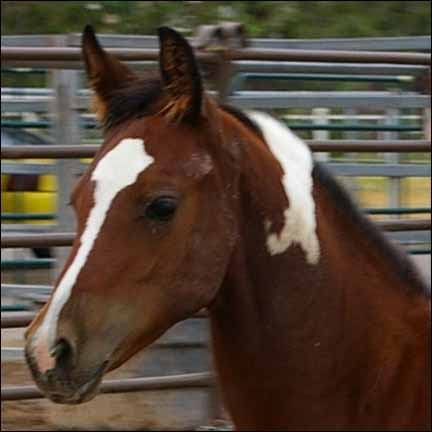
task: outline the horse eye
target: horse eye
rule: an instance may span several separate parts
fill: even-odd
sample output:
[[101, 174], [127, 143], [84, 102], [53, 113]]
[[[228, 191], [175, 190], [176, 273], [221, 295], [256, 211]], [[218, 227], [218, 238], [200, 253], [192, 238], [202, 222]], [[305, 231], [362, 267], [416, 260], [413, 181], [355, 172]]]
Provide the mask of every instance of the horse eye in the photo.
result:
[[177, 202], [175, 198], [169, 197], [159, 197], [151, 202], [146, 208], [145, 213], [146, 217], [152, 220], [159, 221], [167, 221], [171, 219], [174, 215], [177, 208]]

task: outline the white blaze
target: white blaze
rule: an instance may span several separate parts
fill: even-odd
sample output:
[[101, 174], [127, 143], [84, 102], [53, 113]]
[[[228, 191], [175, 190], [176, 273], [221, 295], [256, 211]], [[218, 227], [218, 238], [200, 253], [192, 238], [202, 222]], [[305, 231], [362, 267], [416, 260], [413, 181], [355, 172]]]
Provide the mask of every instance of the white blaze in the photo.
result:
[[267, 242], [267, 247], [271, 255], [279, 254], [285, 252], [291, 244], [299, 243], [306, 255], [307, 261], [311, 264], [315, 264], [319, 261], [320, 249], [316, 232], [315, 204], [312, 194], [312, 175], [313, 163], [311, 153], [307, 145], [282, 124], [267, 114], [253, 111], [247, 113], [250, 117], [260, 128], [270, 149], [281, 165], [284, 172], [282, 179], [282, 184], [289, 202], [288, 208], [284, 210], [285, 223], [280, 233], [271, 233], [271, 222], [266, 220], [266, 229], [268, 233]]
[[[57, 320], [62, 309], [70, 297], [72, 289], [82, 268], [85, 264], [91, 250], [103, 224], [109, 209], [116, 195], [122, 190], [135, 182], [137, 178], [154, 160], [145, 150], [143, 139], [126, 138], [121, 141], [99, 161], [90, 178], [95, 181], [94, 198], [94, 205], [89, 214], [84, 231], [81, 236], [79, 249], [74, 259], [58, 285], [42, 324], [35, 335], [34, 342], [42, 342], [49, 350], [54, 345], [56, 336]], [[41, 336], [44, 340], [40, 340]]]

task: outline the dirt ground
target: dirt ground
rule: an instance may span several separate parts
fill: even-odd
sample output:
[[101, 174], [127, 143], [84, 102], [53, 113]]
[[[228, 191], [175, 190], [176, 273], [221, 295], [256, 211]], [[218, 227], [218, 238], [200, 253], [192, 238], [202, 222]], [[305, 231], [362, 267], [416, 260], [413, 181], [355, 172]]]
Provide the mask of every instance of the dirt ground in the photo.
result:
[[[77, 406], [59, 405], [43, 399], [1, 402], [1, 431], [54, 430], [189, 430], [198, 426], [208, 424], [207, 414], [207, 389], [189, 389], [172, 391], [157, 391], [108, 395], [98, 395], [93, 401]], [[3, 359], [1, 367], [1, 386], [34, 385], [28, 369], [22, 360], [9, 360]], [[125, 378], [139, 375], [139, 366], [142, 359], [142, 354], [120, 369], [109, 374], [107, 379]], [[22, 346], [22, 330], [2, 330], [2, 347], [13, 347]]]
[[[187, 410], [178, 417], [178, 392], [147, 392], [111, 395], [99, 395], [94, 400], [79, 406], [56, 405], [47, 400], [9, 401], [1, 403], [1, 431], [46, 430], [178, 430], [182, 430], [208, 423], [204, 418], [199, 419], [193, 409]], [[32, 384], [24, 365], [18, 362], [2, 362], [2, 385], [13, 385]], [[188, 390], [186, 395], [190, 402], [197, 401], [195, 408], [205, 408], [199, 406], [200, 398], [198, 394], [194, 395]], [[118, 373], [116, 378], [124, 374]], [[186, 404], [191, 408], [191, 404]]]

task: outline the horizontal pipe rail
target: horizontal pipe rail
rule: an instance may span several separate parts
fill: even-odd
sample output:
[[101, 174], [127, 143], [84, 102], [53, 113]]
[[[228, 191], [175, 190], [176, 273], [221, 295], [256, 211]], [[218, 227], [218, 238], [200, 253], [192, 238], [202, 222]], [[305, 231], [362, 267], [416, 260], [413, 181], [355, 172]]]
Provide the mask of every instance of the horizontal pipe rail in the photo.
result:
[[60, 145], [23, 145], [21, 146], [7, 146], [1, 148], [1, 158], [4, 159], [32, 158], [63, 159], [80, 158], [93, 157], [101, 145], [72, 145], [68, 146]]
[[[172, 341], [174, 342], [162, 343], [157, 343], [149, 349], [157, 351], [183, 350], [198, 349], [203, 349], [208, 348], [208, 343], [204, 341], [186, 342], [188, 341]], [[2, 361], [9, 360], [17, 361], [22, 362], [25, 360], [25, 352], [24, 348], [14, 347], [5, 347], [1, 349]]]
[[47, 71], [43, 69], [25, 68], [19, 68], [3, 69], [2, 67], [1, 72], [3, 74], [17, 74], [19, 75], [24, 74], [26, 75], [31, 74], [35, 75], [36, 74], [43, 75], [47, 73]]
[[11, 312], [9, 313], [1, 313], [1, 329], [16, 328], [27, 327], [36, 315], [36, 312]]
[[410, 255], [430, 255], [431, 253], [431, 249], [429, 248], [425, 248], [427, 249], [414, 249], [409, 251]]
[[54, 246], [59, 247], [71, 245], [75, 237], [75, 233], [46, 233], [42, 234], [13, 234], [1, 235], [1, 248], [15, 248], [38, 247], [43, 247]]
[[[417, 208], [419, 207], [411, 208], [366, 208], [362, 210], [368, 214], [381, 215], [420, 214], [427, 213], [431, 213], [431, 207], [425, 207]], [[9, 221], [36, 220], [53, 220], [57, 218], [57, 214], [53, 213], [11, 213], [7, 212], [5, 213], [1, 213], [1, 220]]]
[[261, 82], [265, 80], [278, 81], [328, 81], [351, 82], [377, 82], [405, 84], [414, 81], [416, 77], [409, 75], [369, 75], [332, 74], [328, 73], [327, 74], [295, 73], [280, 73], [270, 72], [266, 73], [258, 72], [244, 72], [238, 74], [234, 77], [231, 85], [230, 94], [240, 91], [245, 86], [246, 82], [255, 81]]
[[[49, 121], [43, 121], [45, 120], [37, 121], [32, 121], [10, 120], [5, 120], [1, 121], [1, 128], [21, 129], [48, 129], [53, 127], [53, 124]], [[98, 124], [94, 121], [84, 121], [80, 123], [80, 127], [87, 129], [94, 129], [98, 127]]]
[[[285, 122], [288, 127], [293, 130], [310, 130], [351, 131], [390, 131], [411, 132], [423, 130], [421, 125], [407, 125], [397, 124], [393, 125], [373, 124], [363, 124], [349, 123], [333, 124], [293, 123]], [[47, 129], [52, 127], [52, 123], [47, 121], [27, 121], [5, 120], [1, 122], [1, 128], [28, 129]], [[81, 122], [80, 126], [86, 129], [93, 129], [98, 126], [96, 122], [89, 121], [87, 122]]]
[[[198, 51], [197, 56], [199, 60], [212, 63], [220, 61], [221, 57], [227, 60], [283, 61], [308, 61], [353, 63], [383, 63], [398, 64], [431, 65], [431, 54], [416, 53], [358, 51], [328, 50], [275, 49], [246, 48], [226, 50], [219, 54]], [[2, 47], [1, 54], [1, 62], [5, 64], [14, 61], [36, 61], [40, 62], [63, 61], [81, 61], [81, 49], [69, 47]], [[106, 50], [111, 54], [124, 61], [145, 61], [159, 59], [159, 49], [110, 48]]]
[[[431, 152], [431, 142], [426, 140], [399, 140], [395, 141], [375, 140], [306, 140], [312, 151], [321, 152], [329, 152], [333, 151], [340, 152]], [[72, 145], [68, 146], [58, 145], [49, 145], [45, 146], [35, 145], [25, 145], [21, 146], [5, 146], [1, 148], [1, 159], [8, 159], [31, 158], [63, 159], [80, 158], [86, 158], [94, 156], [100, 146], [98, 145]]]
[[412, 82], [415, 78], [409, 75], [358, 75], [336, 74], [323, 74], [291, 73], [241, 73], [234, 77], [234, 82], [232, 87], [232, 91], [238, 91], [241, 84], [242, 85], [248, 81], [261, 81], [265, 80], [280, 81], [336, 81], [359, 82], [380, 82], [403, 83]]
[[32, 121], [10, 120], [2, 120], [1, 123], [1, 127], [3, 128], [22, 129], [47, 129], [51, 127], [52, 127], [52, 123], [47, 121]]
[[348, 62], [373, 63], [410, 64], [431, 65], [431, 58], [430, 54], [414, 53], [387, 52], [353, 51], [331, 50], [309, 50], [287, 49], [262, 49], [246, 48], [239, 50], [231, 50], [224, 53], [225, 58], [231, 60], [281, 61], [313, 61], [350, 63]]
[[[299, 39], [292, 39], [258, 38], [249, 39], [250, 46], [257, 48], [284, 48], [308, 49], [355, 50], [382, 51], [398, 51], [402, 52], [411, 51], [430, 51], [431, 39], [430, 35], [423, 36], [381, 37], [341, 38]], [[153, 36], [143, 35], [139, 36], [121, 35], [106, 35], [100, 35], [100, 41], [103, 46], [120, 48], [124, 47], [157, 48], [159, 42], [157, 36]], [[19, 35], [17, 36], [3, 36], [2, 39], [3, 46], [51, 46], [52, 38], [50, 35]], [[68, 46], [77, 47], [81, 46], [81, 33], [68, 34]], [[187, 38], [193, 46], [199, 41], [196, 37]]]
[[18, 213], [4, 212], [6, 213], [1, 213], [1, 217], [0, 215], [2, 221], [13, 221], [34, 220], [51, 220], [56, 218], [56, 215], [53, 213]]
[[[1, 61], [5, 63], [13, 61], [23, 62], [28, 61], [49, 62], [56, 61], [67, 62], [82, 61], [81, 49], [70, 47], [2, 47], [1, 52]], [[112, 48], [106, 50], [111, 54], [123, 61], [142, 61], [157, 60], [159, 57], [159, 49], [144, 49], [122, 48], [120, 49]], [[200, 61], [213, 63], [220, 60], [219, 56], [214, 54], [202, 52], [198, 52], [197, 56]], [[409, 63], [412, 64], [419, 64], [417, 63]]]
[[[52, 246], [70, 246], [75, 238], [75, 233], [48, 233], [46, 234], [7, 234], [1, 236], [1, 248], [8, 248], [44, 247]], [[404, 219], [399, 220], [379, 221], [376, 224], [382, 229], [388, 231], [404, 231], [427, 230], [431, 228], [431, 223], [430, 219]]]
[[387, 220], [377, 221], [376, 223], [381, 230], [394, 232], [397, 231], [408, 231], [427, 230], [431, 229], [431, 219], [400, 219], [398, 220]]
[[1, 312], [17, 312], [29, 310], [29, 309], [31, 306], [30, 305], [18, 304], [15, 304], [11, 305], [2, 305], [1, 308]]
[[[206, 388], [212, 385], [214, 381], [214, 375], [208, 372], [194, 373], [161, 377], [137, 378], [133, 378], [114, 380], [109, 380], [102, 382], [100, 389], [100, 393], [107, 394], [156, 390], [181, 389], [188, 388]], [[28, 399], [40, 399], [45, 397], [35, 386], [11, 386], [1, 388], [1, 401], [12, 401]]]
[[258, 91], [244, 91], [228, 96], [227, 100], [230, 104], [243, 109], [266, 110], [273, 109], [310, 109], [318, 107], [325, 108], [342, 108], [371, 109], [371, 106], [376, 110], [392, 108], [415, 108], [422, 109], [430, 107], [431, 99], [429, 95], [410, 92], [405, 92], [385, 91], [381, 92], [375, 91], [303, 91], [299, 90], [283, 91]]
[[365, 124], [345, 123], [337, 124], [331, 123], [327, 124], [297, 123], [291, 123], [293, 124], [285, 123], [289, 128], [293, 130], [317, 130], [340, 131], [390, 131], [409, 132], [422, 131], [422, 125], [404, 125], [398, 124], [394, 125], [372, 124]]
[[[19, 328], [28, 326], [34, 318], [36, 316], [37, 312], [30, 311], [32, 312], [7, 312], [1, 314], [1, 329]], [[202, 309], [193, 315], [193, 319], [194, 318], [200, 319], [208, 317], [208, 313], [206, 309]]]
[[49, 269], [54, 268], [56, 260], [52, 258], [39, 258], [35, 259], [23, 259], [1, 260], [0, 266], [2, 271], [13, 270], [19, 270], [42, 269]]
[[431, 213], [431, 207], [413, 207], [411, 208], [367, 208], [361, 209], [366, 213], [372, 215], [391, 215], [412, 214], [418, 214]]

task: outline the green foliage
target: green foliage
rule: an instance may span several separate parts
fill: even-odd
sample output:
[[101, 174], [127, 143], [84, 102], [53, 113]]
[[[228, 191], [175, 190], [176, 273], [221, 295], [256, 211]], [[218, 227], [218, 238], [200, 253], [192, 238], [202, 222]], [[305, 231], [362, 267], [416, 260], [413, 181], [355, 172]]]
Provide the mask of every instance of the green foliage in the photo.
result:
[[3, 0], [1, 4], [1, 19], [2, 35], [13, 34], [56, 34], [72, 32], [81, 32], [85, 24], [92, 23], [100, 33], [145, 34], [154, 34], [157, 27], [161, 25], [174, 26], [187, 34], [192, 32], [198, 25], [230, 20], [245, 23], [249, 36], [264, 37], [315, 38], [322, 37], [368, 37], [430, 34], [431, 18], [431, 1], [425, 1], [89, 1], [13, 1]]

